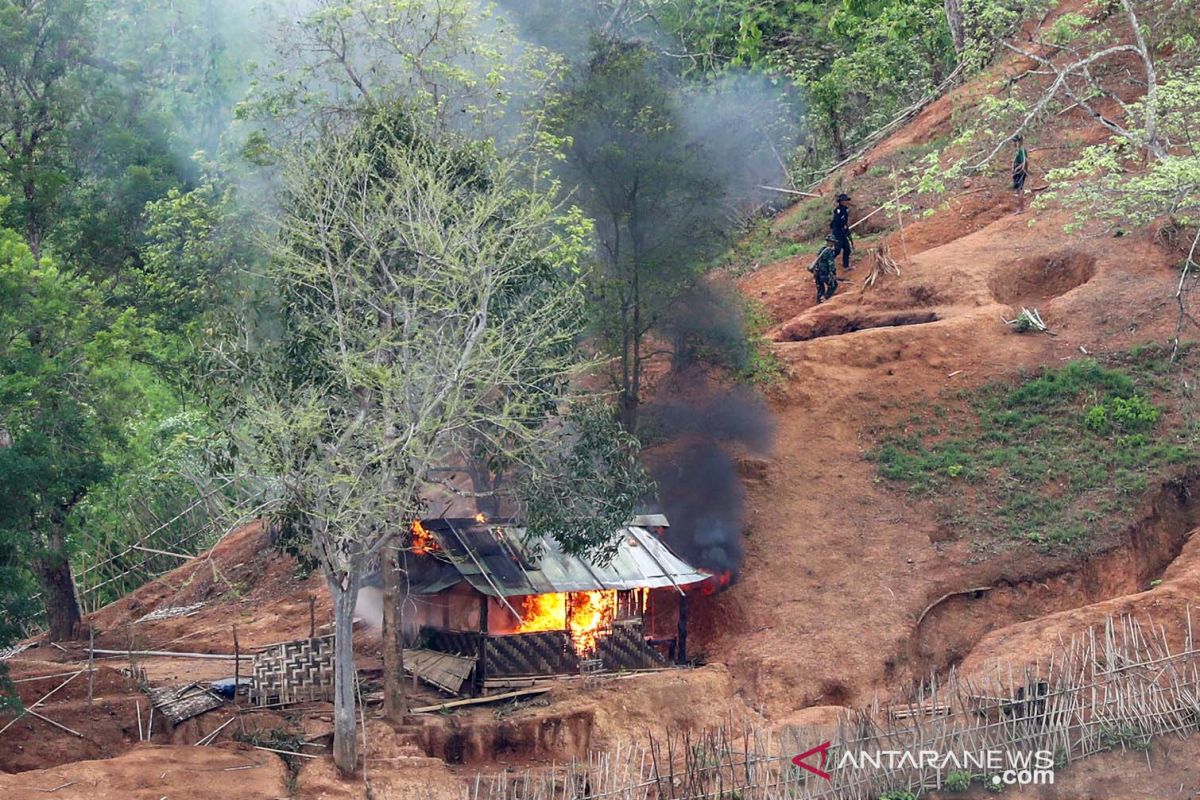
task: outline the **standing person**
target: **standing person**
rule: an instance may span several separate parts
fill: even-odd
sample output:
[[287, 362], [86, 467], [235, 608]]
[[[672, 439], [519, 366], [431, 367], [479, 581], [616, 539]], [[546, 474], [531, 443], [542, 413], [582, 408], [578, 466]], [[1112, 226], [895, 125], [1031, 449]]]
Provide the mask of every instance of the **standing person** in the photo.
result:
[[836, 197], [837, 205], [834, 210], [830, 226], [830, 232], [836, 245], [834, 255], [842, 254], [843, 259], [843, 271], [851, 270], [850, 259], [852, 248], [851, 231], [849, 221], [849, 210], [848, 206], [851, 202], [850, 196], [844, 192]]
[[837, 289], [836, 266], [837, 242], [833, 234], [829, 234], [826, 238], [826, 243], [819, 253], [817, 259], [807, 268], [814, 276], [817, 291], [816, 300], [818, 304], [832, 297]]
[[1028, 173], [1028, 153], [1024, 146], [1023, 135], [1017, 134], [1013, 139], [1015, 150], [1012, 165], [1012, 187], [1017, 200], [1018, 209], [1016, 213], [1022, 213], [1025, 209], [1024, 187]]

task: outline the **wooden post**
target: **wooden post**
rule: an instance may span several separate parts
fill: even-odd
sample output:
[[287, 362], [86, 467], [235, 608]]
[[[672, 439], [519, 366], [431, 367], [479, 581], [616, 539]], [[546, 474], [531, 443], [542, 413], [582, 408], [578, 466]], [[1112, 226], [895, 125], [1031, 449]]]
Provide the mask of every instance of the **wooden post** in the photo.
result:
[[401, 550], [394, 540], [382, 549], [380, 558], [383, 581], [382, 613], [383, 621], [382, 633], [384, 672], [384, 717], [396, 723], [402, 723], [407, 713], [407, 696], [404, 678], [402, 614], [404, 601], [407, 595], [407, 579], [402, 570]]
[[233, 700], [236, 705], [238, 698], [238, 693], [240, 686], [240, 648], [236, 625], [235, 623], [232, 627], [235, 661], [235, 672], [234, 695]]
[[687, 650], [686, 646], [687, 634], [687, 624], [688, 598], [686, 594], [680, 595], [677, 634], [677, 664], [684, 665], [687, 663]]
[[316, 631], [315, 620], [315, 598], [310, 595], [309, 600], [310, 622], [310, 639], [316, 638], [315, 631]]
[[[128, 656], [129, 660], [130, 676], [132, 680], [140, 682], [137, 675], [137, 664], [134, 651], [135, 638], [131, 629], [128, 636]], [[140, 711], [139, 713], [139, 726], [140, 724]]]
[[477, 652], [477, 662], [475, 668], [476, 695], [482, 695], [484, 690], [484, 683], [486, 676], [486, 645], [489, 627], [488, 612], [488, 596], [481, 593], [480, 598], [480, 631]]
[[88, 685], [87, 706], [91, 707], [93, 700], [94, 672], [94, 627], [89, 626], [89, 648], [88, 671]]

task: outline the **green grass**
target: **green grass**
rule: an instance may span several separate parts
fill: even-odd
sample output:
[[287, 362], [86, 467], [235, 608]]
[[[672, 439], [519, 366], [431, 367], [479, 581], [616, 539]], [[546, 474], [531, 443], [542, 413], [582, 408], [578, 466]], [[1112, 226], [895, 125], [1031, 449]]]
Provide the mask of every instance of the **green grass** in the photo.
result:
[[1172, 366], [1165, 350], [1145, 348], [1103, 360], [1085, 359], [1025, 376], [1015, 382], [997, 382], [949, 397], [898, 426], [875, 431], [876, 444], [870, 453], [881, 477], [935, 503], [942, 521], [984, 551], [1026, 542], [1044, 550], [1086, 550], [1089, 544], [1130, 524], [1136, 499], [1172, 474], [1199, 462], [1200, 423], [1192, 415], [1188, 384], [1194, 382], [1194, 356], [1189, 352]]

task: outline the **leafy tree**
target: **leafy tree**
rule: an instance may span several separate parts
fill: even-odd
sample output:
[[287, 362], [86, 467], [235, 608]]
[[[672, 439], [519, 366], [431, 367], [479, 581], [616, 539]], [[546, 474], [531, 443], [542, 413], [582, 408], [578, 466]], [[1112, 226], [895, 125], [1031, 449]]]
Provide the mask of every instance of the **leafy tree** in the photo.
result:
[[55, 215], [59, 199], [68, 181], [65, 145], [68, 127], [83, 104], [80, 55], [86, 48], [86, 1], [68, 0], [55, 3], [0, 0], [0, 113], [0, 191], [11, 191], [13, 199], [5, 219], [17, 221], [31, 250], [37, 255]]
[[238, 118], [251, 124], [242, 150], [255, 163], [271, 163], [281, 142], [300, 140], [329, 128], [342, 128], [399, 100], [405, 100], [424, 122], [440, 129], [463, 130], [472, 126], [484, 128], [489, 134], [514, 133], [521, 127], [508, 103], [517, 91], [525, 98], [536, 98], [558, 70], [543, 50], [519, 43], [501, 22], [493, 18], [491, 4], [461, 0], [320, 0], [297, 19], [281, 13], [269, 63], [257, 73], [245, 100], [235, 109]]
[[110, 455], [123, 444], [125, 420], [142, 395], [138, 379], [145, 379], [128, 359], [128, 352], [143, 335], [130, 311], [107, 311], [94, 285], [56, 264], [48, 255], [38, 259], [14, 230], [0, 229], [0, 424], [12, 444], [0, 450], [0, 536], [14, 543], [40, 580], [52, 641], [73, 638], [80, 621], [80, 610], [69, 560], [71, 520], [83, 500], [112, 473]]
[[[575, 339], [580, 300], [574, 269], [583, 250], [579, 231], [559, 226], [550, 186], [531, 185], [515, 163], [495, 157], [486, 146], [432, 134], [405, 111], [375, 115], [345, 134], [330, 135], [296, 157], [286, 173], [278, 251], [269, 272], [282, 303], [278, 328], [263, 331], [260, 351], [229, 353], [229, 370], [220, 378], [236, 415], [229, 424], [264, 475], [277, 477], [282, 506], [294, 526], [311, 542], [335, 601], [335, 762], [345, 772], [356, 767], [351, 617], [358, 584], [371, 561], [406, 523], [420, 516], [431, 492], [457, 491], [439, 468], [459, 460], [479, 440], [495, 442], [512, 465], [532, 465], [544, 456], [550, 409], [566, 390], [574, 357], [560, 345]], [[605, 518], [593, 521], [597, 530], [611, 522]], [[611, 537], [612, 526], [597, 532]]]
[[646, 359], [654, 352], [648, 342], [664, 310], [700, 277], [707, 257], [726, 240], [732, 216], [725, 200], [724, 174], [712, 167], [713, 153], [707, 152], [704, 142], [691, 137], [683, 121], [679, 99], [671, 90], [671, 79], [648, 48], [638, 45], [596, 41], [590, 60], [575, 83], [552, 105], [553, 130], [565, 140], [567, 176], [579, 185], [578, 198], [595, 222], [600, 268], [590, 281], [589, 305], [595, 312], [594, 330], [605, 349], [615, 357], [611, 374], [618, 394], [619, 417], [625, 429], [636, 433]]
[[524, 518], [529, 530], [552, 536], [567, 552], [584, 554], [593, 560], [604, 560], [614, 554], [618, 541], [602, 535], [604, 530], [615, 530], [627, 523], [631, 510], [654, 495], [654, 486], [640, 460], [640, 443], [617, 423], [607, 402], [594, 399], [576, 403], [566, 416], [546, 463], [525, 473], [518, 493], [525, 511]]

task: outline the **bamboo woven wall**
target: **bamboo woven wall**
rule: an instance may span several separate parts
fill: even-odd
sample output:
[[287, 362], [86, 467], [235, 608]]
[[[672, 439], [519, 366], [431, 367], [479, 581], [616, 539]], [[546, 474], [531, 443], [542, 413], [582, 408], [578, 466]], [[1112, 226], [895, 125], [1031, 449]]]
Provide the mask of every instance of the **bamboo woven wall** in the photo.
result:
[[333, 657], [333, 635], [283, 643], [256, 655], [254, 659], [254, 677], [251, 698], [256, 705], [281, 704], [332, 699], [334, 680]]

